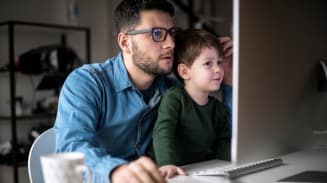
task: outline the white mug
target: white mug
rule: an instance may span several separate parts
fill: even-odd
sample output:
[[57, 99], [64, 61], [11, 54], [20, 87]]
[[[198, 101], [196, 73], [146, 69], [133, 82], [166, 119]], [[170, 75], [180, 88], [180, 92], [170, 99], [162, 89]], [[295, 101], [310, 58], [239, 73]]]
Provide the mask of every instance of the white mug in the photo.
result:
[[48, 154], [50, 155], [41, 156], [41, 162], [43, 175], [45, 183], [92, 183], [92, 176], [90, 170], [84, 163], [84, 154], [79, 152], [65, 152], [67, 153]]

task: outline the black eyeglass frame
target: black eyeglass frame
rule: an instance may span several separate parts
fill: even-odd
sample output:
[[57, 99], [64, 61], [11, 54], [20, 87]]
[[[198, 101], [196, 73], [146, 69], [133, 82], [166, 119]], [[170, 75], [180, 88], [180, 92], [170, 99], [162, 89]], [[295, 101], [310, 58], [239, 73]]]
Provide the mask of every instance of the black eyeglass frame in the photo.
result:
[[[169, 29], [164, 28], [160, 27], [154, 27], [150, 29], [145, 29], [130, 31], [126, 32], [127, 35], [134, 35], [146, 33], [151, 33], [151, 36], [154, 42], [162, 42], [166, 40], [168, 33], [172, 36], [174, 37], [175, 34], [179, 31], [181, 31], [181, 29], [177, 27], [173, 27]], [[159, 29], [162, 30], [164, 30], [165, 34], [162, 38], [161, 40], [156, 40], [154, 35], [154, 31]]]

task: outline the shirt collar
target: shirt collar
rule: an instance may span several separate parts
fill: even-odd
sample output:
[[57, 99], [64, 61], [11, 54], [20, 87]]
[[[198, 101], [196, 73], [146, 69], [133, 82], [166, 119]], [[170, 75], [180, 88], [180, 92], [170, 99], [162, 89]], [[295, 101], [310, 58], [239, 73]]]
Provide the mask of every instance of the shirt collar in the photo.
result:
[[134, 87], [132, 83], [129, 78], [126, 67], [125, 66], [121, 52], [117, 55], [117, 56], [115, 60], [114, 59], [113, 68], [113, 72], [114, 80], [116, 88], [116, 92], [119, 92], [127, 88]]

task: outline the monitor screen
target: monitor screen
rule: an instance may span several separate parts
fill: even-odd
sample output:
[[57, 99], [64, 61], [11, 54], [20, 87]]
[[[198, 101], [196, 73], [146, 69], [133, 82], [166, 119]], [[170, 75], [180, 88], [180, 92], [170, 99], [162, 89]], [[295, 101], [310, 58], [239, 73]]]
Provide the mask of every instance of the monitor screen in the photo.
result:
[[327, 58], [327, 26], [326, 21], [327, 13], [325, 9], [327, 2], [322, 0], [287, 1], [281, 0], [267, 1], [255, 0], [247, 1], [233, 0], [233, 39], [234, 43], [233, 86], [233, 116], [232, 161], [237, 162], [246, 162], [275, 157], [311, 146], [313, 138], [312, 131], [316, 129], [327, 129], [327, 94], [317, 90], [316, 66], [320, 58]]

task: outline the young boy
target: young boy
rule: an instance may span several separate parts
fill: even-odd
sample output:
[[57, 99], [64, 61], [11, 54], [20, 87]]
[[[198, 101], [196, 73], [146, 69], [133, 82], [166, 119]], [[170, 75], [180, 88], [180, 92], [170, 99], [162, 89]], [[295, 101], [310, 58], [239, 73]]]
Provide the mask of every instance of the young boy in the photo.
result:
[[153, 133], [153, 145], [156, 162], [160, 167], [160, 173], [167, 178], [179, 173], [180, 169], [177, 166], [216, 158], [224, 160], [230, 160], [230, 141], [227, 123], [227, 112], [224, 104], [209, 95], [210, 92], [215, 91], [219, 89], [224, 76], [222, 56], [222, 47], [217, 38], [212, 34], [206, 31], [197, 29], [188, 29], [177, 34], [175, 38], [174, 63], [173, 70], [177, 78], [181, 80], [184, 85], [179, 87], [173, 87], [165, 92], [158, 110], [158, 116]]

